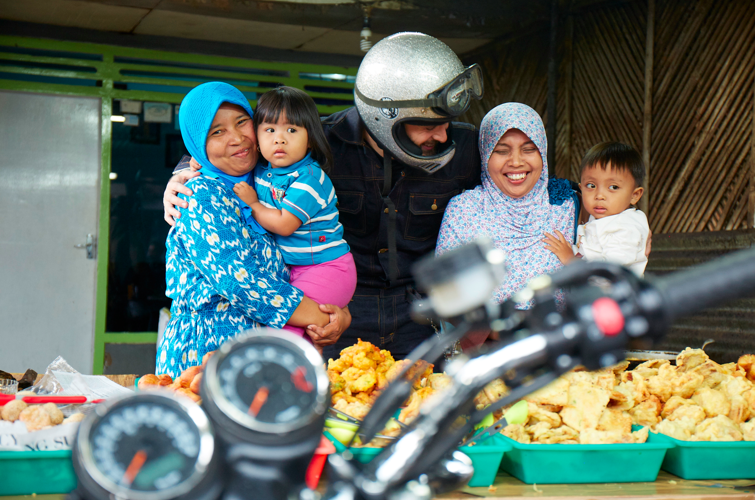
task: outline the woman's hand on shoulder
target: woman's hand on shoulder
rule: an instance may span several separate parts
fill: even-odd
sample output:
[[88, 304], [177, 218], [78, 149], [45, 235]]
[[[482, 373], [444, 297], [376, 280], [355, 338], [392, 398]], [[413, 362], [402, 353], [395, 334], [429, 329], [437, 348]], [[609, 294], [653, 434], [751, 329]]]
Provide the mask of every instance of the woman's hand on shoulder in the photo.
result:
[[167, 185], [163, 196], [164, 216], [165, 221], [171, 226], [175, 226], [175, 219], [181, 218], [180, 212], [177, 207], [188, 208], [188, 202], [178, 197], [178, 194], [183, 194], [187, 196], [193, 196], [193, 191], [184, 185], [192, 177], [197, 177], [200, 173], [192, 169], [186, 169], [178, 172], [172, 176]]
[[305, 331], [311, 338], [314, 344], [320, 347], [335, 344], [345, 330], [350, 326], [352, 318], [347, 306], [343, 308], [330, 304], [319, 304], [319, 310], [329, 315], [329, 323], [323, 327], [315, 325], [309, 325]]
[[554, 236], [549, 233], [545, 233], [545, 237], [542, 241], [545, 243], [545, 248], [549, 250], [558, 257], [562, 264], [566, 265], [567, 263], [575, 258], [572, 246], [560, 231], [556, 230]]

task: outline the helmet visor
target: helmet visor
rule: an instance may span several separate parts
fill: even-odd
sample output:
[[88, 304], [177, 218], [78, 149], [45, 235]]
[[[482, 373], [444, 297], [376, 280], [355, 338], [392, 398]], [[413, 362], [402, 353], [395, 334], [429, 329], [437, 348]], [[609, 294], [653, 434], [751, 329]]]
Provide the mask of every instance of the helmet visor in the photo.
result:
[[480, 65], [474, 64], [442, 87], [423, 99], [405, 100], [396, 101], [392, 100], [378, 100], [367, 97], [355, 86], [355, 95], [368, 105], [378, 108], [432, 108], [436, 113], [454, 118], [462, 114], [468, 109], [472, 99], [481, 99], [483, 94], [483, 86], [482, 71]]
[[472, 99], [481, 99], [483, 91], [482, 69], [476, 64], [471, 66], [442, 88], [429, 95], [428, 98], [434, 101], [433, 106], [436, 112], [452, 116], [459, 116], [467, 110], [470, 104]]

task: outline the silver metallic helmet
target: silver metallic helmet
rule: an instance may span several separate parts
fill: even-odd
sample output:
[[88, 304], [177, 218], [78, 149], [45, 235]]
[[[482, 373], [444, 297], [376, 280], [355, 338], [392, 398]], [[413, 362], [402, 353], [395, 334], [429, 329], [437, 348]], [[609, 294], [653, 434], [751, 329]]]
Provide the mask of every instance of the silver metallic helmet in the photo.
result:
[[432, 173], [443, 167], [454, 157], [455, 149], [451, 126], [448, 130], [448, 140], [438, 146], [435, 156], [423, 156], [421, 149], [408, 138], [403, 126], [406, 122], [431, 125], [449, 122], [467, 110], [472, 98], [481, 99], [483, 91], [481, 68], [476, 64], [466, 69], [454, 52], [440, 40], [423, 33], [396, 33], [380, 41], [366, 54], [358, 70], [355, 87], [355, 101], [358, 112], [368, 131], [382, 149], [404, 164]]

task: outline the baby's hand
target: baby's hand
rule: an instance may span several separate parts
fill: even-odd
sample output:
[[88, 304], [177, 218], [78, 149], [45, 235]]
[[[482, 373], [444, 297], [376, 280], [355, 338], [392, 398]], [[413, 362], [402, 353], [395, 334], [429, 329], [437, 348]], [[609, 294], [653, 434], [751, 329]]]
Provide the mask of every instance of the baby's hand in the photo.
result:
[[258, 202], [258, 197], [256, 192], [254, 188], [247, 183], [242, 181], [242, 182], [235, 184], [233, 190], [236, 195], [248, 205]]
[[545, 247], [552, 252], [558, 257], [562, 264], [566, 264], [570, 261], [575, 258], [571, 245], [566, 239], [561, 232], [557, 230], [555, 236], [545, 232], [545, 237], [542, 241], [545, 243]]

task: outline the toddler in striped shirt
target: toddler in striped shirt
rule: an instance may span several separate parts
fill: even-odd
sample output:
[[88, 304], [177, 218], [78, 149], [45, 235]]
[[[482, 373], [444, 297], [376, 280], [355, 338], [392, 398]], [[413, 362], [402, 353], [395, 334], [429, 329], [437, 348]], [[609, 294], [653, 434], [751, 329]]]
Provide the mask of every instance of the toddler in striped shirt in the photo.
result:
[[[347, 243], [343, 238], [343, 229], [338, 217], [337, 200], [332, 182], [325, 172], [333, 161], [329, 146], [323, 132], [316, 104], [304, 91], [290, 87], [279, 87], [260, 96], [253, 119], [260, 153], [268, 161], [267, 165], [259, 165], [254, 169], [255, 187], [243, 182], [235, 185], [234, 192], [253, 209], [252, 215], [262, 227], [273, 234], [284, 260], [291, 270], [291, 284], [320, 304], [334, 304], [343, 308], [350, 302], [356, 287], [356, 267]], [[286, 325], [286, 329], [305, 337], [304, 329]]]

